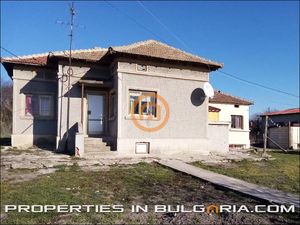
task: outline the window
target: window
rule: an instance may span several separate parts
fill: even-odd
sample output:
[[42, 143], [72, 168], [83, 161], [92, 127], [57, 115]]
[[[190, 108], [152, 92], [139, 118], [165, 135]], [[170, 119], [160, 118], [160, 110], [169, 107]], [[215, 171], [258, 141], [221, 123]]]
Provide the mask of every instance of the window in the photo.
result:
[[147, 91], [129, 90], [129, 114], [141, 115], [145, 115], [152, 116], [156, 117], [156, 92]]
[[242, 129], [243, 129], [243, 116], [237, 115], [231, 115], [231, 128]]
[[25, 98], [25, 116], [35, 117], [38, 116], [45, 117], [49, 116], [48, 117], [52, 115], [52, 96], [50, 95], [26, 95]]
[[112, 92], [110, 96], [109, 109], [109, 118], [113, 118], [115, 115], [116, 105], [115, 92], [113, 92], [113, 94]]
[[42, 116], [50, 116], [51, 114], [51, 96], [39, 96], [39, 107], [40, 105], [39, 111], [39, 115]]

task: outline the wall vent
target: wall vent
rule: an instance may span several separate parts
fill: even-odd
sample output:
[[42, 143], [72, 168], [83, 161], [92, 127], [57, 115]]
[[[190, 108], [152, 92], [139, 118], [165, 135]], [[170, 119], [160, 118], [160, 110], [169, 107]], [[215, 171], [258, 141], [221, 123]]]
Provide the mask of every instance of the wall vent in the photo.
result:
[[135, 151], [136, 154], [149, 154], [150, 148], [150, 143], [148, 142], [136, 142]]

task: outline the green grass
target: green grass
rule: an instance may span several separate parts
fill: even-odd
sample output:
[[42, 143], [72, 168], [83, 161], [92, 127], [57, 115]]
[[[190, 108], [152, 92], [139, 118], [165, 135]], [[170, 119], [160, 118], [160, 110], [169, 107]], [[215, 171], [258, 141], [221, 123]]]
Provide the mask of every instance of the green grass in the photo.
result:
[[[15, 205], [66, 205], [109, 204], [107, 205], [119, 204], [124, 205], [125, 213], [59, 213], [55, 212], [41, 213], [24, 213], [10, 212], [6, 214], [1, 224], [77, 224], [82, 223], [97, 224], [114, 224], [118, 223], [125, 224], [146, 224], [169, 223], [168, 221], [183, 223], [194, 223], [198, 221], [203, 223], [203, 219], [208, 219], [206, 223], [210, 223], [210, 218], [206, 213], [200, 214], [199, 213], [191, 214], [179, 215], [173, 218], [165, 214], [152, 212], [143, 214], [135, 214], [129, 212], [131, 204], [149, 205], [168, 204], [173, 205], [177, 204], [190, 206], [197, 204], [244, 204], [252, 206], [261, 203], [256, 200], [249, 198], [227, 190], [222, 190], [208, 183], [174, 171], [154, 163], [140, 163], [135, 165], [119, 166], [112, 166], [109, 170], [89, 171], [82, 171], [76, 162], [71, 166], [59, 166], [57, 172], [42, 176], [30, 181], [14, 184], [7, 182], [1, 182], [1, 214], [4, 215], [3, 211], [4, 205], [14, 204]], [[254, 223], [265, 223], [275, 218], [280, 222], [288, 221], [294, 223], [299, 220], [296, 214], [281, 216], [282, 215], [260, 214], [255, 214], [247, 222]], [[239, 217], [225, 215], [222, 219], [225, 223], [238, 222]], [[240, 218], [245, 218], [241, 213]]]
[[262, 161], [257, 162], [253, 161], [245, 160], [238, 162], [233, 161], [228, 165], [225, 164], [216, 166], [210, 165], [206, 165], [200, 162], [196, 162], [192, 163], [193, 165], [216, 172], [222, 174], [247, 181], [253, 183], [271, 188], [293, 193], [300, 193], [299, 180], [299, 154], [289, 154], [278, 152], [271, 152], [270, 155], [275, 158], [274, 160]]

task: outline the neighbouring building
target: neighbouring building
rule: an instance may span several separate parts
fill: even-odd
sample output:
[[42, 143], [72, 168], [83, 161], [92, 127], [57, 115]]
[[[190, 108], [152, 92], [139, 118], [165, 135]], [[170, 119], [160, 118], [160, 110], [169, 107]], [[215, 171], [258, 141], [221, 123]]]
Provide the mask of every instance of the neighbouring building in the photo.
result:
[[297, 149], [300, 149], [300, 108], [293, 108], [291, 109], [282, 110], [278, 111], [268, 112], [262, 115], [262, 130], [264, 130], [265, 124], [265, 119], [268, 115], [268, 140], [267, 144], [269, 148]]
[[[209, 73], [220, 68], [224, 65], [185, 52], [154, 40], [145, 41], [123, 46], [72, 51], [72, 66], [69, 68], [69, 52], [65, 51], [0, 59], [13, 81], [13, 113], [12, 146], [23, 146], [53, 144], [60, 150], [70, 150], [81, 156], [86, 154], [97, 155], [113, 151], [117, 154], [124, 155], [141, 153], [146, 154], [153, 154], [194, 153], [207, 154], [214, 151], [219, 152], [228, 152], [228, 123], [208, 122], [208, 98], [197, 94], [201, 92], [204, 83], [209, 81]], [[242, 102], [235, 107], [240, 107], [241, 114], [233, 114], [243, 116], [242, 123], [239, 118], [233, 118], [232, 129], [244, 130], [245, 134], [244, 138], [231, 137], [233, 139], [246, 141], [248, 133], [248, 114], [243, 109], [251, 103]], [[216, 104], [216, 107], [221, 107], [220, 120], [224, 120], [223, 115], [223, 105]], [[167, 106], [158, 107], [159, 102], [165, 102]], [[68, 81], [68, 74], [72, 75]]]
[[214, 97], [209, 99], [209, 121], [218, 121], [227, 122], [230, 124], [229, 131], [229, 146], [232, 148], [250, 148], [250, 141], [249, 118], [249, 106], [253, 104], [252, 102], [247, 100], [224, 93], [220, 91], [215, 91]]

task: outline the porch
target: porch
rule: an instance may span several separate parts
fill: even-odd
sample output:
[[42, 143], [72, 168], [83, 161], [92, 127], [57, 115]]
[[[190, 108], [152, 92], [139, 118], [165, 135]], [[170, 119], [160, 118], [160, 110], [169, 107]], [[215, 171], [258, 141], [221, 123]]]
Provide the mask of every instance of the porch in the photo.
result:
[[82, 139], [78, 137], [79, 135], [83, 136], [83, 147], [81, 144], [81, 148], [84, 147], [84, 151], [81, 151], [81, 155], [85, 154], [92, 155], [96, 155], [108, 153], [116, 149], [116, 142], [113, 137], [116, 137], [116, 129], [114, 129], [114, 124], [115, 116], [114, 114], [116, 105], [115, 96], [115, 92], [113, 89], [113, 85], [112, 81], [88, 80], [82, 79], [78, 81], [78, 83], [81, 89], [81, 108], [80, 112], [81, 118], [81, 129], [76, 133], [75, 144], [75, 156], [78, 151], [80, 155], [80, 149], [78, 150], [78, 145], [76, 145], [78, 142], [77, 138]]

